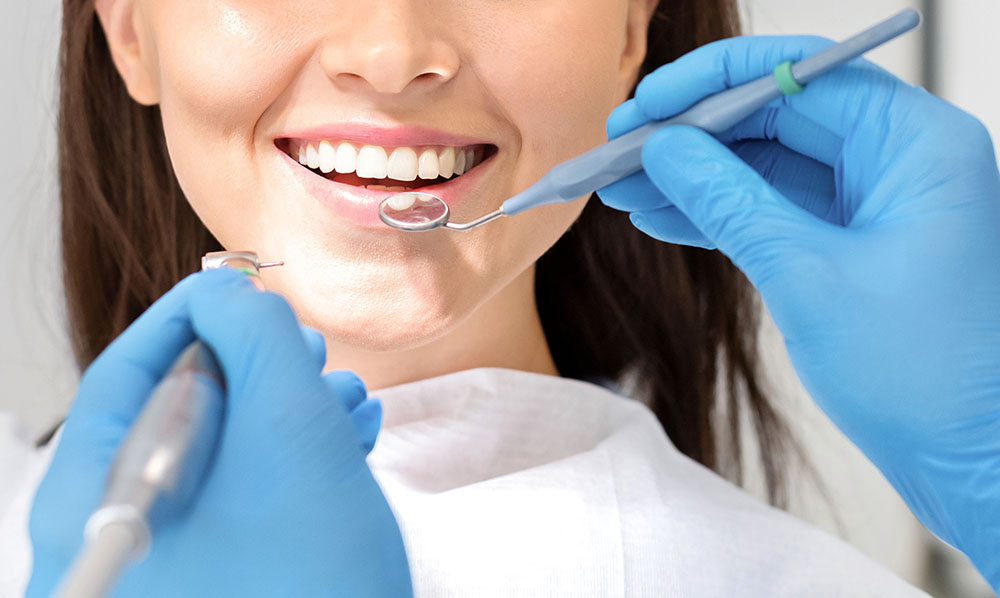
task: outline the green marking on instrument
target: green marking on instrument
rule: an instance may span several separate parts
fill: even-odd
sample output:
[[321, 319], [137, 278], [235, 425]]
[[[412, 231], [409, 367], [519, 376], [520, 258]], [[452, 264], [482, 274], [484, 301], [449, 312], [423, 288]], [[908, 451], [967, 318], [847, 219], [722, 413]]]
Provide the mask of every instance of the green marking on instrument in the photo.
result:
[[778, 65], [774, 70], [773, 74], [780, 91], [787, 96], [793, 95], [800, 92], [805, 88], [795, 78], [791, 72], [792, 62], [787, 61]]

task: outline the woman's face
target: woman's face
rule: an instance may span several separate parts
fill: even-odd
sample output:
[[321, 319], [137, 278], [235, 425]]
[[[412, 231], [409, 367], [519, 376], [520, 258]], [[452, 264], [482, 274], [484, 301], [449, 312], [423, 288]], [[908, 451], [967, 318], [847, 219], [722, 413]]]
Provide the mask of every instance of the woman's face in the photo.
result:
[[[264, 271], [265, 285], [287, 297], [302, 320], [341, 342], [375, 351], [415, 347], [442, 335], [516, 278], [532, 274], [531, 266], [575, 221], [586, 200], [540, 208], [464, 233], [446, 230], [406, 234], [379, 223], [376, 205], [395, 188], [426, 187], [451, 205], [454, 221], [464, 222], [496, 209], [502, 201], [530, 185], [555, 164], [605, 140], [604, 119], [627, 95], [645, 50], [645, 31], [652, 6], [650, 0], [353, 0], [278, 2], [274, 0], [97, 0], [118, 66], [136, 100], [160, 105], [171, 160], [183, 190], [200, 218], [227, 249], [256, 251], [263, 260], [285, 260], [285, 267]], [[466, 174], [445, 176], [459, 170], [466, 157]], [[126, 16], [114, 25], [114, 10]]]

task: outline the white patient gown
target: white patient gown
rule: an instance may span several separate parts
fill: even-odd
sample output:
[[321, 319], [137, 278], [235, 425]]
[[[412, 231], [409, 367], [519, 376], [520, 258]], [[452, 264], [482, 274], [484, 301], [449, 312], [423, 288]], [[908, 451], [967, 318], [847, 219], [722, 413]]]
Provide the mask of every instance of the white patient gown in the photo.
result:
[[[739, 597], [926, 597], [839, 539], [756, 500], [674, 449], [649, 409], [596, 384], [504, 369], [475, 369], [372, 392], [384, 404], [384, 426], [368, 461], [398, 519], [406, 546], [416, 596], [424, 598], [518, 596], [735, 598]], [[51, 457], [51, 448], [35, 451], [15, 433], [10, 420], [0, 420], [0, 598], [19, 596], [31, 570], [27, 520], [32, 495]]]

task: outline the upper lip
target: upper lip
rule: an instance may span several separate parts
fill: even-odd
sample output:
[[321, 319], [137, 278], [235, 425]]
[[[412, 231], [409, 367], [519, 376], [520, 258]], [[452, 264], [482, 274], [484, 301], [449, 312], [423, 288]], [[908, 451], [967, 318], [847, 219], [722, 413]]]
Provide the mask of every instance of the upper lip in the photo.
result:
[[331, 124], [286, 131], [278, 135], [278, 139], [293, 139], [307, 141], [353, 141], [358, 143], [392, 147], [399, 146], [423, 146], [430, 145], [458, 147], [476, 145], [490, 145], [489, 141], [479, 138], [421, 126], [406, 126], [384, 127], [376, 124]]

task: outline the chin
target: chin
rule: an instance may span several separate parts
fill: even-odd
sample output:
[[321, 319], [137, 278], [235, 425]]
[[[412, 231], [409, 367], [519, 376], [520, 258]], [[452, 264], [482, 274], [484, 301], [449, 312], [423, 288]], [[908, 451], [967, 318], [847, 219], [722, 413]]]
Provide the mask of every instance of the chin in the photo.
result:
[[347, 313], [327, 305], [316, 305], [299, 316], [303, 323], [323, 331], [328, 344], [334, 343], [359, 350], [378, 353], [404, 351], [419, 348], [441, 337], [454, 328], [458, 320], [453, 312], [429, 312], [422, 310], [379, 310], [357, 309]]
[[348, 280], [330, 275], [324, 280], [296, 280], [285, 277], [268, 283], [268, 288], [281, 295], [291, 304], [301, 323], [323, 332], [328, 345], [336, 343], [346, 347], [369, 352], [391, 352], [413, 349], [429, 343], [451, 331], [474, 307], [462, 296], [469, 290], [451, 284], [413, 285], [409, 280], [392, 277], [377, 277]]
[[328, 344], [337, 344], [361, 351], [375, 353], [389, 353], [415, 349], [428, 344], [448, 332], [453, 327], [446, 321], [430, 322], [426, 325], [416, 326], [385, 326], [377, 328], [358, 328], [340, 321], [317, 322], [312, 326], [323, 330]]

